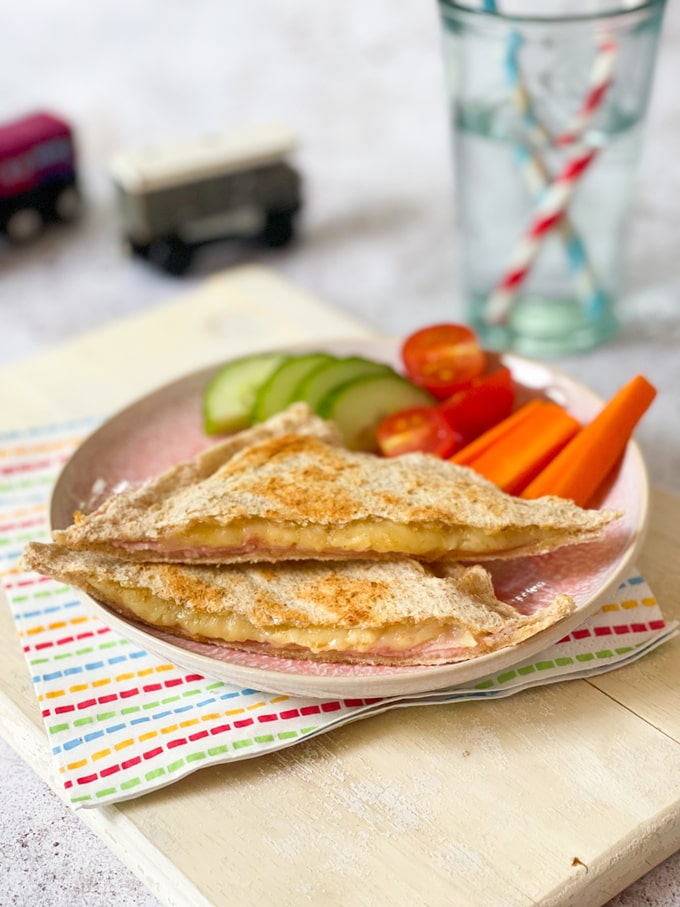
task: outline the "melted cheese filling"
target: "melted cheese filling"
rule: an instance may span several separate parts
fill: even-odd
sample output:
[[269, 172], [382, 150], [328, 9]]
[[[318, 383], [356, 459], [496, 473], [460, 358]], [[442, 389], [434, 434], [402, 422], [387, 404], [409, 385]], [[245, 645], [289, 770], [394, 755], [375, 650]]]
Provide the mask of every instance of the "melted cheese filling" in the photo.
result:
[[[341, 525], [299, 524], [251, 519], [234, 522], [227, 527], [203, 522], [190, 523], [176, 537], [157, 543], [162, 548], [190, 547], [213, 549], [280, 549], [313, 552], [335, 551], [389, 553], [400, 552], [420, 556], [435, 557], [438, 553], [457, 552], [476, 554], [513, 549], [535, 542], [535, 529], [509, 529], [493, 532], [467, 527], [450, 527], [422, 524], [400, 524], [389, 521], [356, 521]], [[140, 542], [138, 547], [147, 547], [148, 542]], [[549, 532], [543, 536], [549, 538]]]
[[377, 628], [340, 628], [313, 626], [303, 628], [285, 624], [265, 627], [254, 626], [245, 616], [231, 612], [216, 614], [185, 607], [177, 602], [163, 599], [144, 588], [127, 588], [110, 580], [97, 580], [91, 587], [97, 597], [136, 616], [145, 623], [164, 629], [179, 631], [192, 638], [225, 642], [252, 642], [265, 643], [277, 647], [296, 645], [317, 653], [326, 651], [381, 652], [403, 652], [430, 643], [445, 634], [447, 646], [470, 648], [478, 645], [475, 637], [467, 630], [433, 619], [417, 623], [396, 623]]

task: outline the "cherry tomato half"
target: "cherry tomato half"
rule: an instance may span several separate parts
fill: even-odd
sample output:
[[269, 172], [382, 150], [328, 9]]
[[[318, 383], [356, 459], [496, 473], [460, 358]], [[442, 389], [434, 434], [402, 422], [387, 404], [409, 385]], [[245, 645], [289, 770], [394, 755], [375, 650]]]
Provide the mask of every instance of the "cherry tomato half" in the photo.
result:
[[418, 406], [392, 414], [381, 422], [377, 430], [377, 439], [380, 450], [384, 456], [391, 457], [418, 451], [432, 454], [442, 458], [449, 457], [462, 446], [462, 438], [436, 406]]
[[456, 390], [483, 373], [486, 362], [486, 355], [479, 345], [476, 336], [472, 330], [464, 325], [450, 324], [440, 324], [421, 329], [408, 337], [402, 346], [402, 358], [406, 372], [412, 381], [427, 390], [438, 399], [446, 399]]
[[463, 437], [464, 443], [468, 443], [488, 429], [510, 415], [515, 400], [515, 391], [511, 371], [505, 366], [501, 366], [495, 371], [472, 380], [468, 386], [457, 391], [437, 407], [453, 429]]

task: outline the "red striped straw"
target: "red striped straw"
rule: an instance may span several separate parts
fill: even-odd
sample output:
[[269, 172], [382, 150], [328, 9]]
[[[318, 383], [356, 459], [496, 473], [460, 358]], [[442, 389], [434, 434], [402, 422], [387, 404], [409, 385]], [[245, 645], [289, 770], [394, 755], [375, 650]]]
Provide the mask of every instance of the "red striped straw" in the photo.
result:
[[592, 121], [600, 106], [605, 95], [613, 80], [617, 54], [617, 45], [612, 39], [605, 39], [600, 45], [591, 76], [588, 92], [581, 108], [575, 116], [569, 129], [555, 138], [554, 143], [561, 146], [574, 143], [579, 140]]
[[[485, 321], [491, 325], [502, 325], [506, 323], [517, 293], [532, 267], [545, 238], [555, 226], [561, 223], [583, 174], [598, 154], [599, 149], [582, 143], [576, 147], [561, 170], [549, 185], [537, 204], [531, 223], [510, 261], [505, 273], [488, 299], [485, 310]], [[617, 49], [613, 41], [606, 39], [600, 46], [591, 77], [587, 95], [568, 131], [557, 138], [556, 145], [572, 144], [579, 139], [594, 117], [612, 81]]]
[[[516, 108], [521, 115], [528, 137], [526, 143], [517, 147], [514, 154], [527, 184], [535, 199], [540, 198], [552, 180], [552, 175], [541, 152], [554, 142], [546, 127], [536, 114], [531, 97], [525, 82], [519, 56], [523, 42], [520, 35], [514, 32], [509, 37], [506, 58], [506, 74], [512, 89], [512, 97]], [[557, 229], [564, 244], [576, 291], [588, 311], [598, 312], [602, 304], [603, 296], [582, 241], [566, 212], [557, 225]]]

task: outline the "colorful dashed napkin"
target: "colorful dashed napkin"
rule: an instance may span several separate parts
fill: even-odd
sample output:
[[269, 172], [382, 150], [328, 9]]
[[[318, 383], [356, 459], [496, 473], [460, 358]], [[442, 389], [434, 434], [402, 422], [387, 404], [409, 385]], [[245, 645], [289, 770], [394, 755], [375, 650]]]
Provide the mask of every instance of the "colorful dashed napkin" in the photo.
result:
[[49, 540], [47, 509], [50, 492], [65, 460], [96, 425], [96, 419], [80, 421], [0, 435], [0, 571], [42, 714], [56, 768], [72, 806], [79, 808], [125, 800], [171, 783], [203, 766], [257, 756], [292, 744], [350, 721], [397, 707], [508, 696], [528, 687], [604, 672], [638, 658], [677, 633], [677, 624], [667, 624], [644, 578], [634, 573], [603, 601], [600, 610], [580, 627], [538, 656], [468, 685], [412, 696], [387, 699], [307, 699], [240, 688], [177, 668], [120, 636], [85, 608], [71, 588], [33, 573], [19, 573], [15, 564], [28, 540]]

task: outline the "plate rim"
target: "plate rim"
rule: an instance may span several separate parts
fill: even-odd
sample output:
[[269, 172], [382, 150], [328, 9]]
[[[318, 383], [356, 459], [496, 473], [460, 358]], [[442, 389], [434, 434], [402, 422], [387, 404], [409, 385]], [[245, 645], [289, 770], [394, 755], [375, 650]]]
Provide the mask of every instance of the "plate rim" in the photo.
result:
[[[628, 544], [611, 575], [578, 611], [520, 643], [466, 661], [430, 666], [415, 666], [390, 674], [348, 676], [296, 673], [232, 663], [184, 648], [181, 644], [167, 641], [140, 623], [122, 616], [75, 586], [74, 593], [85, 607], [122, 635], [131, 638], [157, 656], [170, 661], [181, 670], [197, 671], [215, 679], [269, 692], [323, 698], [403, 696], [433, 692], [477, 680], [506, 669], [538, 653], [568, 634], [595, 612], [598, 600], [616, 585], [627, 570], [633, 566], [645, 539], [649, 521], [650, 488], [647, 466], [637, 441], [631, 437], [626, 449], [638, 480], [636, 494], [640, 516]], [[50, 528], [63, 528], [63, 521], [55, 522], [60, 496], [72, 470], [77, 469], [79, 459], [87, 454], [87, 447], [94, 444], [137, 410], [152, 403], [155, 397], [169, 394], [174, 389], [208, 380], [210, 375], [237, 356], [190, 371], [146, 393], [112, 413], [83, 440], [63, 465], [52, 488], [48, 508]], [[353, 353], [369, 356], [368, 348], [380, 349], [387, 361], [396, 362], [398, 337], [378, 336], [271, 347], [253, 352], [277, 352], [294, 353], [320, 349], [342, 355]], [[498, 353], [500, 360], [512, 369], [526, 365], [539, 368], [558, 383], [565, 383], [596, 405], [603, 406], [604, 400], [589, 387], [547, 363], [512, 353]]]

